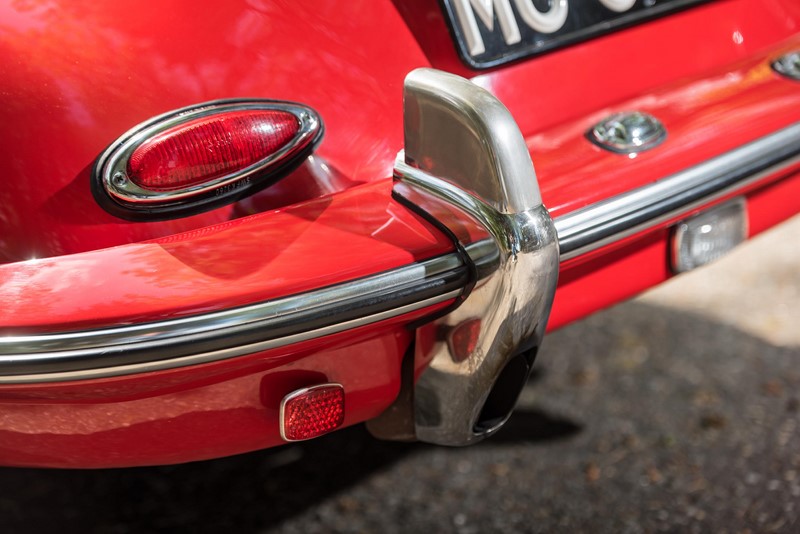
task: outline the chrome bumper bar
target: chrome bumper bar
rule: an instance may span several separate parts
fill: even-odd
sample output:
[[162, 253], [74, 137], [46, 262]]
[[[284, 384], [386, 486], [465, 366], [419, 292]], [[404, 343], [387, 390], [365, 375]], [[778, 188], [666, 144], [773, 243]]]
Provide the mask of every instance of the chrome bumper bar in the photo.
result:
[[800, 163], [800, 124], [794, 124], [769, 135], [653, 183], [555, 218], [562, 260], [577, 256], [619, 240], [672, 218]]
[[11, 335], [0, 338], [0, 383], [31, 383], [89, 379], [147, 372], [212, 362], [317, 338], [399, 316], [459, 297], [469, 280], [469, 271], [462, 257], [456, 254], [446, 254], [441, 256], [383, 273], [338, 285], [257, 304], [178, 319], [108, 328], [51, 334]]

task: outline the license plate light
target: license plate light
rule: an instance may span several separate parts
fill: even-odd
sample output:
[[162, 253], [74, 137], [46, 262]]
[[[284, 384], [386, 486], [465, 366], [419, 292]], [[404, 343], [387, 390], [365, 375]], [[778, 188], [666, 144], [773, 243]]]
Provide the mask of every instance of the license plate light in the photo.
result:
[[675, 228], [672, 241], [672, 267], [674, 272], [679, 273], [688, 271], [709, 263], [725, 255], [746, 239], [748, 231], [748, 219], [745, 199], [740, 197], [705, 211], [680, 222]]

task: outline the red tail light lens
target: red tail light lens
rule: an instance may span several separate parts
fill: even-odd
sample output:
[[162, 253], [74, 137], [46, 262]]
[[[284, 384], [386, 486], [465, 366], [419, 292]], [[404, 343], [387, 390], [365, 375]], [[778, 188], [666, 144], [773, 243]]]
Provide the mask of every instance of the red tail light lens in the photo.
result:
[[338, 384], [325, 384], [298, 390], [286, 396], [281, 403], [280, 416], [280, 423], [281, 435], [285, 441], [294, 441], [310, 439], [327, 433], [341, 426], [344, 421], [344, 388]]
[[193, 120], [163, 132], [139, 145], [130, 156], [127, 166], [128, 178], [139, 187], [154, 191], [173, 191], [212, 181], [226, 175], [240, 171], [274, 154], [287, 145], [296, 135], [300, 126], [299, 119], [289, 112], [252, 110], [235, 112]]
[[155, 118], [132, 129], [117, 140], [97, 161], [93, 174], [92, 191], [98, 203], [110, 213], [129, 220], [152, 220], [192, 215], [231, 202], [265, 187], [291, 171], [307, 157], [321, 138], [323, 130], [321, 119], [311, 108], [295, 103], [260, 100], [211, 102], [181, 109]]

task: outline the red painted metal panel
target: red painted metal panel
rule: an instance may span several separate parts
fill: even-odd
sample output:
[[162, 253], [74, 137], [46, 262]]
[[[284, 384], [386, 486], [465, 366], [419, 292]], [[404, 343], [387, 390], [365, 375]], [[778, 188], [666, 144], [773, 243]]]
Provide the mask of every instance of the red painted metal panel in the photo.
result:
[[278, 413], [281, 398], [296, 389], [322, 383], [335, 382], [343, 384], [346, 395], [345, 427], [378, 416], [393, 400], [400, 388], [400, 363], [413, 334], [403, 324], [437, 311], [450, 304], [442, 304], [385, 322], [266, 352], [192, 367], [137, 375], [67, 383], [12, 385], [0, 385], [0, 464], [60, 467], [100, 467], [146, 465], [183, 462], [235, 454], [280, 444]]
[[255, 215], [152, 241], [66, 256], [0, 265], [0, 327], [12, 332], [61, 331], [134, 322], [145, 322], [244, 305], [298, 293], [395, 268], [452, 250], [451, 241], [391, 198], [391, 180], [348, 189], [343, 193], [295, 205], [280, 211]]
[[[59, 0], [52, 2], [0, 2], [0, 90], [4, 103], [0, 110], [0, 130], [0, 175], [5, 177], [0, 195], [0, 261], [13, 261], [85, 251], [165, 236], [230, 219], [231, 207], [182, 220], [160, 223], [128, 223], [107, 214], [95, 204], [89, 190], [89, 173], [94, 160], [115, 139], [136, 124], [167, 111], [219, 98], [252, 97], [299, 101], [319, 111], [328, 130], [317, 153], [351, 185], [390, 177], [393, 161], [402, 144], [402, 80], [411, 69], [428, 64], [400, 16], [389, 1], [359, 2], [300, 2], [290, 1], [204, 2], [180, 0], [151, 8], [133, 0], [98, 2]], [[305, 194], [295, 191], [291, 200], [313, 198], [314, 187]]]
[[[621, 101], [581, 118], [532, 135], [527, 139], [542, 187], [542, 194], [547, 206], [555, 216], [651, 183], [736, 148], [800, 121], [800, 84], [780, 77], [771, 70], [770, 62], [789, 48], [800, 48], [800, 39], [795, 39], [731, 65], [724, 65], [700, 76], [688, 78], [631, 99]], [[632, 156], [610, 153], [588, 142], [584, 136], [587, 131], [604, 118], [618, 111], [642, 110], [658, 118], [668, 131], [666, 141], [658, 147]]]

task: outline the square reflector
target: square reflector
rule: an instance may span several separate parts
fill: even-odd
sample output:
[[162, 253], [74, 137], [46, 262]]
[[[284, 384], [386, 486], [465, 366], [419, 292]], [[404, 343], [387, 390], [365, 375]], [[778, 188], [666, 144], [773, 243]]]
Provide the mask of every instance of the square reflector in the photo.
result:
[[723, 256], [747, 238], [748, 226], [746, 204], [744, 198], [738, 198], [710, 209], [679, 223], [675, 229], [672, 246], [672, 269], [678, 273], [688, 271], [711, 262]]
[[344, 390], [341, 385], [332, 383], [309, 387], [297, 390], [287, 395], [282, 401], [280, 407], [280, 427], [281, 437], [286, 441], [298, 441], [314, 438], [329, 432], [341, 426], [344, 421]]

